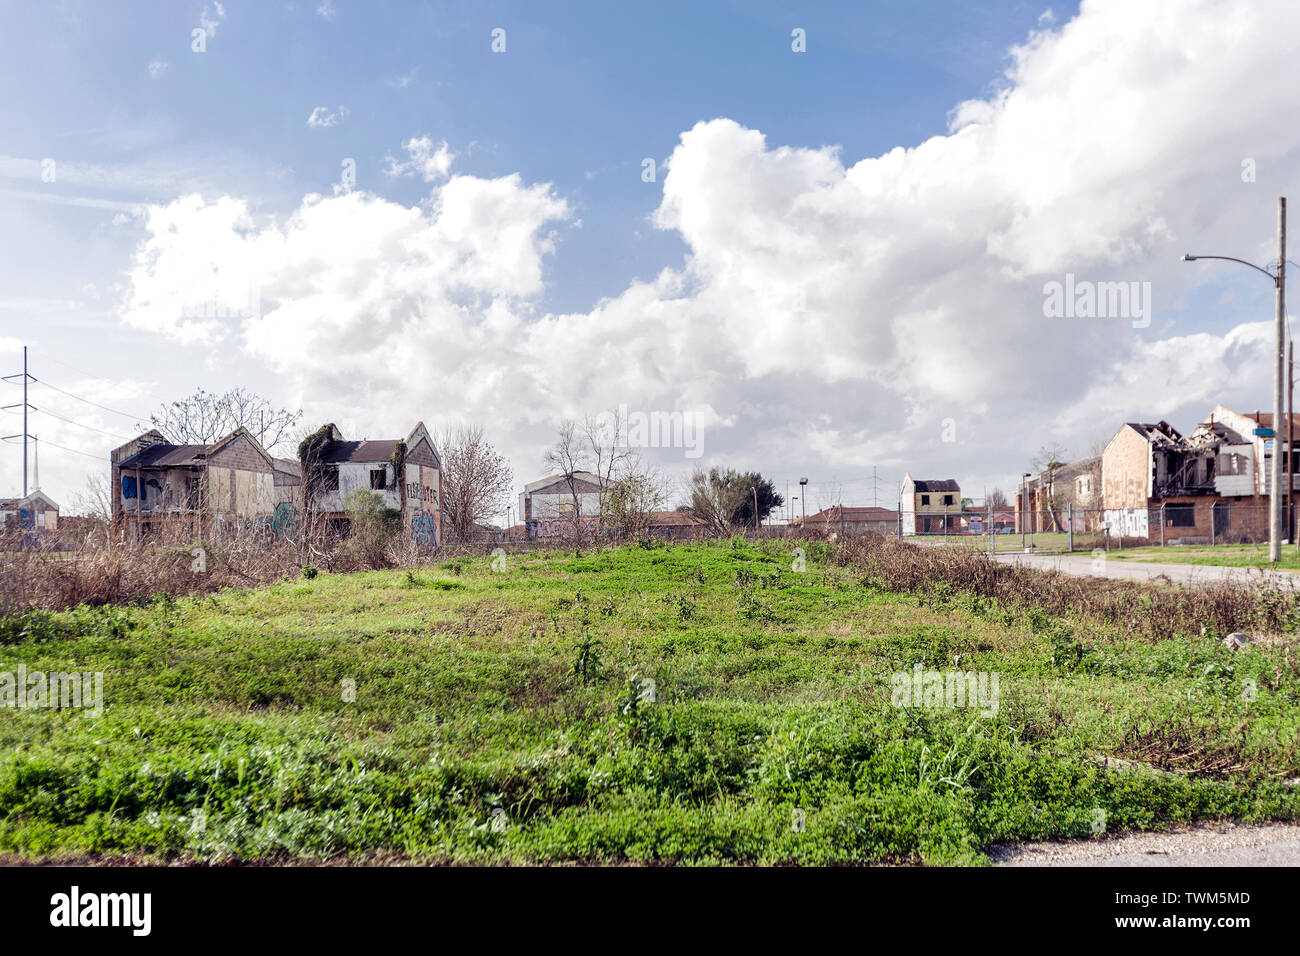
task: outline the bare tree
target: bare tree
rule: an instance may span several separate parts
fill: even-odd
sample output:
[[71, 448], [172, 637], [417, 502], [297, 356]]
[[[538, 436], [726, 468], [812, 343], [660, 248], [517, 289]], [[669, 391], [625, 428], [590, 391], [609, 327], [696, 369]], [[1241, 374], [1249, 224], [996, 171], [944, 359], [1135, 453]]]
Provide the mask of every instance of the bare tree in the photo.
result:
[[1005, 493], [1000, 488], [994, 488], [988, 494], [986, 498], [986, 506], [993, 509], [1004, 509], [1009, 506], [1009, 502]]
[[575, 421], [566, 419], [558, 426], [556, 442], [544, 453], [544, 461], [547, 468], [561, 476], [566, 482], [572, 498], [572, 512], [570, 516], [572, 521], [573, 538], [578, 542], [581, 538], [582, 520], [580, 495], [577, 485], [577, 473], [589, 470], [589, 451]]
[[843, 487], [838, 481], [833, 480], [818, 486], [817, 503], [819, 511], [824, 511], [842, 505]]
[[441, 510], [453, 536], [461, 540], [467, 540], [477, 524], [502, 511], [512, 486], [513, 476], [509, 463], [485, 438], [483, 425], [443, 428], [436, 439], [442, 461], [441, 484]]
[[603, 492], [616, 481], [637, 474], [639, 466], [638, 456], [629, 448], [621, 443], [625, 423], [619, 410], [614, 410], [599, 416], [586, 418], [583, 425], [583, 432], [588, 448], [588, 456], [592, 464], [591, 470], [598, 476], [602, 491], [600, 503], [599, 523], [603, 529], [606, 525], [606, 496]]
[[102, 472], [87, 472], [83, 491], [75, 495], [73, 499], [74, 508], [85, 517], [90, 528], [90, 534], [97, 538], [102, 538], [105, 544], [109, 543], [111, 536], [112, 510], [112, 490], [109, 475]]
[[286, 439], [302, 417], [303, 412], [277, 408], [267, 399], [238, 387], [218, 396], [201, 388], [186, 398], [163, 405], [158, 412], [150, 416], [150, 425], [164, 434], [168, 441], [178, 444], [208, 444], [241, 427], [247, 428], [269, 452]]
[[1056, 531], [1064, 530], [1059, 512], [1063, 509], [1068, 499], [1068, 495], [1056, 486], [1055, 480], [1057, 472], [1067, 464], [1068, 453], [1061, 445], [1053, 443], [1042, 446], [1031, 460], [1031, 464], [1040, 475], [1040, 487], [1046, 491], [1046, 504], [1049, 516]]

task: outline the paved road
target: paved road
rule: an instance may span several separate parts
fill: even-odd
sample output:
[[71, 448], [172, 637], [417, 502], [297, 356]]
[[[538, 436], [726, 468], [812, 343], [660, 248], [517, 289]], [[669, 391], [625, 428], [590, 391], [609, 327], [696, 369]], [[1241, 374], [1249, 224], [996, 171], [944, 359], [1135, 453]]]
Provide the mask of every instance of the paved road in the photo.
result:
[[996, 848], [990, 853], [995, 863], [1002, 866], [1127, 867], [1222, 866], [1300, 866], [1300, 824], [1225, 825], [1198, 827], [1165, 833], [1137, 833], [1113, 838], [1018, 844]]
[[1286, 586], [1300, 586], [1300, 575], [1292, 571], [1278, 571], [1247, 568], [1161, 563], [1105, 558], [1096, 559], [1086, 554], [1067, 554], [1004, 552], [995, 555], [996, 560], [1042, 569], [1053, 569], [1074, 575], [1140, 580], [1158, 579], [1189, 584], [1211, 583], [1225, 580], [1250, 583], [1270, 582]]

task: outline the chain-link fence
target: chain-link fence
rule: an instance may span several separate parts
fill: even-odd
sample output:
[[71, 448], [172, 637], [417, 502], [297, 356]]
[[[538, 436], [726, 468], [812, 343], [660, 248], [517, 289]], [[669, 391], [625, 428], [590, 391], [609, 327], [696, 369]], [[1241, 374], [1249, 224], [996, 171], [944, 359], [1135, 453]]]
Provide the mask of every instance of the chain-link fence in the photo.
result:
[[[990, 551], [1048, 550], [1053, 551], [1085, 551], [1157, 546], [1207, 546], [1268, 543], [1270, 535], [1270, 509], [1268, 504], [1215, 501], [1169, 501], [1143, 508], [1097, 509], [1071, 507], [1026, 511], [1012, 507], [904, 513], [899, 521], [898, 537], [926, 544], [940, 543], [978, 548]], [[1294, 505], [1283, 517], [1283, 541], [1294, 541], [1295, 516], [1297, 509]]]

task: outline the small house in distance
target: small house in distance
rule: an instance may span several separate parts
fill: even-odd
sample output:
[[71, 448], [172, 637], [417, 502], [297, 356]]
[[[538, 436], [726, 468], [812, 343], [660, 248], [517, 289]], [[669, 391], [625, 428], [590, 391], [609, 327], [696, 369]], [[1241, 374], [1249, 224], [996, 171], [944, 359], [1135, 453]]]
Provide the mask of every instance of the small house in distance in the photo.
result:
[[0, 531], [9, 532], [17, 531], [26, 532], [53, 532], [57, 530], [59, 518], [59, 506], [48, 495], [36, 488], [25, 497], [0, 499]]
[[848, 507], [837, 505], [818, 512], [803, 519], [796, 519], [804, 529], [831, 532], [858, 533], [870, 532], [893, 536], [898, 534], [898, 511], [876, 506]]
[[908, 472], [904, 477], [900, 494], [902, 533], [905, 537], [921, 534], [956, 534], [961, 532], [961, 499], [959, 483], [954, 479], [914, 479]]
[[519, 498], [519, 511], [529, 539], [562, 536], [569, 533], [575, 523], [590, 524], [600, 516], [600, 498], [603, 485], [600, 477], [592, 472], [577, 471], [570, 475], [553, 475], [528, 483]]

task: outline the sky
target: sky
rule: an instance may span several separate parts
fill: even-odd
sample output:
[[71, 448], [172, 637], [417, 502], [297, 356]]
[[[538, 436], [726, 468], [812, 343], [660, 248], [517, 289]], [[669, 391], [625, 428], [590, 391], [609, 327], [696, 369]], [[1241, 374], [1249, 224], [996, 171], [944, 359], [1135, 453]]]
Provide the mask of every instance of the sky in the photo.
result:
[[[1241, 411], [1270, 410], [1273, 287], [1264, 276], [1227, 262], [1180, 262], [1184, 252], [1276, 260], [1277, 197], [1297, 193], [1300, 87], [1292, 81], [1300, 6], [1286, 0], [1102, 0], [1072, 4], [976, 2], [388, 3], [0, 2], [0, 80], [8, 94], [0, 128], [0, 374], [17, 374], [28, 346], [41, 487], [71, 512], [90, 475], [166, 401], [242, 385], [356, 438], [404, 437], [414, 425], [480, 424], [513, 465], [516, 488], [547, 473], [542, 459], [560, 421], [615, 410], [688, 416], [700, 441], [643, 453], [670, 477], [715, 465], [761, 470], [781, 491], [808, 476], [806, 505], [894, 503], [901, 477], [956, 478], [967, 496], [1012, 489], [1044, 445], [1087, 456], [1127, 421], [1165, 421], [1189, 431], [1220, 401]], [[0, 443], [0, 495], [22, 486], [21, 442]], [[1130, 301], [1074, 295], [1122, 282]], [[23, 401], [16, 379], [0, 385], [0, 405]], [[13, 408], [0, 415], [4, 436], [23, 431]], [[1053, 289], [1070, 289], [1071, 308], [1055, 308]]]

